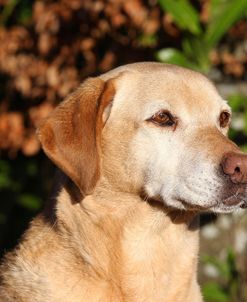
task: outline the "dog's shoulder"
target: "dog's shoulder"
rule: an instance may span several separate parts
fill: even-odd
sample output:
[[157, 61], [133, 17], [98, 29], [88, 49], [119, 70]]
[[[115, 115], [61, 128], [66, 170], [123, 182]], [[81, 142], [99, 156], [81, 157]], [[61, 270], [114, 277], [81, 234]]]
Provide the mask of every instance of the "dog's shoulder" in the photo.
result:
[[[4, 297], [6, 301], [24, 301], [28, 296], [32, 297], [34, 294], [34, 288], [37, 295], [44, 287], [44, 283], [46, 283], [46, 278], [43, 273], [44, 271], [42, 262], [45, 258], [49, 258], [49, 254], [51, 254], [55, 248], [58, 241], [56, 231], [54, 230], [55, 226], [49, 225], [44, 216], [45, 215], [38, 215], [32, 222], [30, 226], [21, 239], [17, 247], [12, 251], [6, 254], [2, 261], [0, 268], [0, 299]], [[25, 293], [23, 298], [21, 295]]]

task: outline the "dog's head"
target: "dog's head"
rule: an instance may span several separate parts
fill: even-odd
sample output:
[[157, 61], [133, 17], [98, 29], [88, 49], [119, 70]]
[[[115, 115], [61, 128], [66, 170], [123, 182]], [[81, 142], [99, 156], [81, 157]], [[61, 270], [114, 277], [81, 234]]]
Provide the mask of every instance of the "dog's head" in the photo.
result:
[[232, 141], [226, 137], [231, 117], [231, 111], [226, 102], [220, 97], [212, 83], [199, 73], [175, 66], [156, 63], [138, 63], [123, 66], [96, 78], [88, 79], [44, 121], [39, 130], [39, 137], [45, 152], [75, 183], [84, 195], [91, 194], [97, 185], [103, 184], [112, 190], [139, 194], [143, 191], [150, 198], [163, 202], [167, 206], [179, 209], [197, 210], [210, 210], [218, 212], [228, 212], [246, 204], [247, 158]]

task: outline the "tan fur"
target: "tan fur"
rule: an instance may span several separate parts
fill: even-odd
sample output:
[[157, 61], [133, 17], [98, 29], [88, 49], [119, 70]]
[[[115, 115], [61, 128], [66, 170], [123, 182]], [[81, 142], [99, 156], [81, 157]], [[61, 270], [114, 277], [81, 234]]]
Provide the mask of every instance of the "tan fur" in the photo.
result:
[[[39, 136], [45, 152], [69, 178], [63, 176], [48, 206], [31, 224], [17, 248], [6, 256], [1, 267], [0, 278], [0, 301], [65, 302], [145, 302], [200, 302], [202, 299], [197, 281], [198, 233], [198, 209], [203, 208], [203, 204], [193, 204], [185, 210], [170, 206], [163, 196], [151, 196], [151, 190], [163, 179], [157, 167], [146, 168], [152, 154], [152, 145], [159, 144], [159, 137], [175, 138], [184, 154], [197, 154], [199, 149], [202, 153], [202, 160], [209, 159], [211, 165], [219, 166], [224, 152], [238, 148], [225, 137], [224, 130], [217, 129], [217, 118], [225, 103], [221, 100], [212, 84], [198, 73], [174, 66], [152, 63], [141, 63], [123, 66], [97, 78], [88, 80], [44, 121], [39, 130]], [[162, 102], [183, 119], [174, 132], [159, 128], [145, 121], [145, 115], [155, 106], [154, 101]], [[174, 166], [167, 166], [167, 173], [163, 168], [163, 159], [159, 166], [166, 177], [175, 175], [176, 159], [172, 155], [164, 161], [173, 162]], [[152, 133], [158, 137], [153, 144], [147, 141]], [[152, 177], [158, 177], [154, 186]]]

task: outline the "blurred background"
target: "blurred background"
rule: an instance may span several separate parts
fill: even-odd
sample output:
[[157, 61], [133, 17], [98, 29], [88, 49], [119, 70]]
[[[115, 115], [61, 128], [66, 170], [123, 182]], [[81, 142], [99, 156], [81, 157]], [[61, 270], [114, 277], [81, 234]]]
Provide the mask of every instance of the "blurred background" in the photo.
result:
[[[41, 209], [49, 193], [53, 176], [54, 168], [41, 151], [35, 135], [35, 129], [41, 120], [70, 92], [89, 75], [96, 75], [122, 64], [140, 61], [156, 61], [173, 63], [194, 69], [204, 73], [214, 81], [223, 96], [229, 100], [234, 112], [230, 136], [243, 150], [247, 150], [247, 0], [83, 0], [38, 1], [34, 0], [0, 0], [0, 235], [0, 256], [15, 245], [19, 237], [27, 227], [29, 222]], [[240, 210], [232, 215], [212, 216], [209, 224], [208, 217], [202, 217], [202, 231], [199, 278], [206, 301], [211, 302], [247, 302], [247, 211]]]

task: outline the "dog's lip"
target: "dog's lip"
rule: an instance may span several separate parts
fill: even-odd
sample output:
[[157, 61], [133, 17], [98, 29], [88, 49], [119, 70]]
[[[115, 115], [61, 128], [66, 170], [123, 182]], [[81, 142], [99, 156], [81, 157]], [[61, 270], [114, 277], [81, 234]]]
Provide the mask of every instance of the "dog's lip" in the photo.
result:
[[236, 206], [243, 203], [243, 200], [238, 196], [231, 196], [223, 200], [223, 204], [227, 206]]
[[191, 204], [185, 200], [183, 199], [179, 199], [180, 202], [189, 210], [210, 211], [211, 208], [222, 208], [222, 206], [227, 210], [229, 210], [239, 208], [243, 208], [241, 209], [247, 208], [247, 199], [243, 197], [245, 196], [239, 195], [234, 195], [227, 198], [226, 198], [219, 203], [218, 201], [218, 203], [211, 206], [202, 206]]
[[230, 207], [234, 206], [243, 208], [247, 207], [247, 203], [246, 188], [240, 187], [235, 193], [229, 196], [224, 198], [222, 202], [225, 206]]

